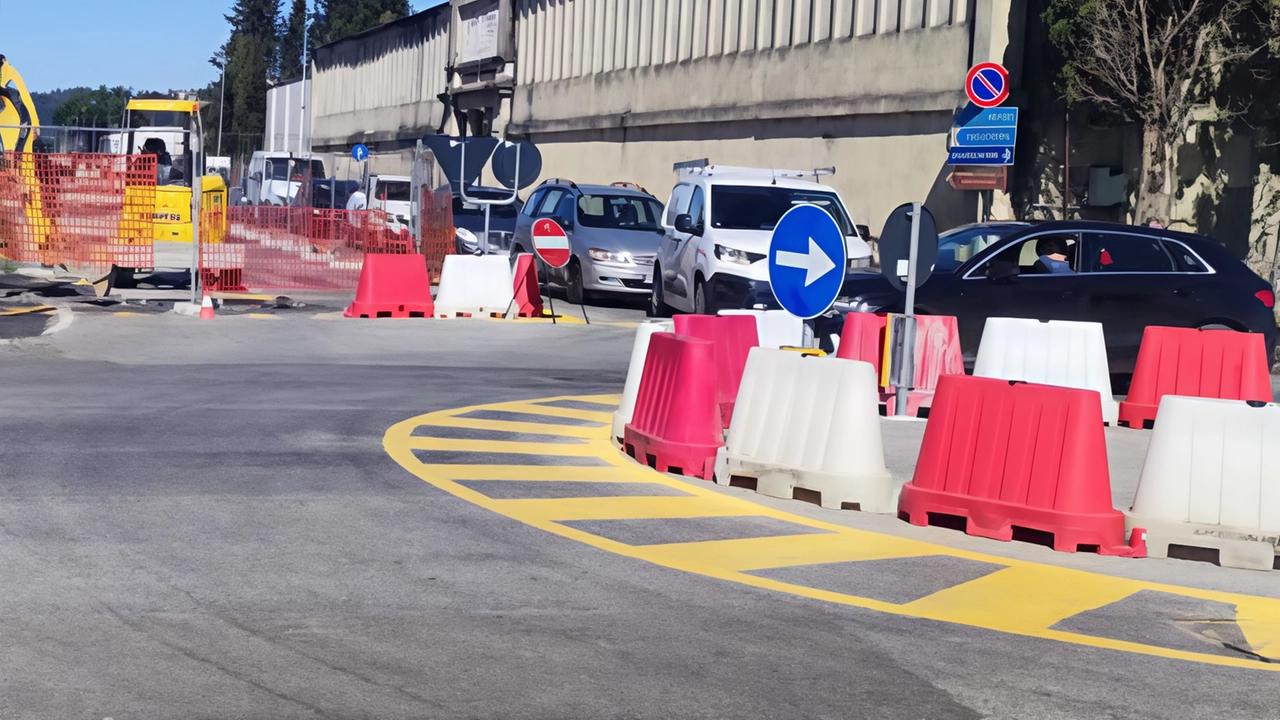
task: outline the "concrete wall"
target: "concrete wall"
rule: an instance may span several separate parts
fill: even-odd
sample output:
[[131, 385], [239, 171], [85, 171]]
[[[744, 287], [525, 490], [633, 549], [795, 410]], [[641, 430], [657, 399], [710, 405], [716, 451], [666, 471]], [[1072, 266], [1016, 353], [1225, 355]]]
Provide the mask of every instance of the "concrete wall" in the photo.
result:
[[843, 195], [857, 218], [877, 232], [892, 209], [905, 201], [927, 201], [941, 224], [950, 226], [976, 220], [976, 194], [955, 192], [947, 186], [946, 145], [953, 112], [964, 102], [963, 81], [972, 60], [1002, 59], [1008, 45], [1021, 41], [1017, 22], [1011, 23], [1011, 0], [516, 0], [517, 76], [509, 132], [530, 137], [543, 150], [545, 174], [589, 182], [636, 181], [664, 200], [675, 180], [672, 163], [705, 157], [716, 163], [787, 168], [837, 167], [832, 183]]
[[436, 96], [446, 90], [445, 68], [447, 55], [449, 7], [444, 5], [318, 48], [313, 62], [313, 86], [312, 145], [317, 152], [330, 153], [340, 178], [346, 170], [342, 165], [352, 145], [363, 142], [372, 152], [371, 166], [381, 172], [408, 174], [402, 158], [411, 158], [414, 142], [440, 125], [443, 107]]

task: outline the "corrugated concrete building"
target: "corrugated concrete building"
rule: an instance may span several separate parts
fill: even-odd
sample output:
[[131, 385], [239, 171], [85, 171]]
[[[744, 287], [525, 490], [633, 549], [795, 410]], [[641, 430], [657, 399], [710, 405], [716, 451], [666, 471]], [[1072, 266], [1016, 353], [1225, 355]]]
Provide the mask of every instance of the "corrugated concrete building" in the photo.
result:
[[1016, 0], [455, 0], [454, 2], [317, 49], [314, 66], [313, 147], [339, 158], [357, 141], [372, 147], [378, 172], [407, 172], [413, 142], [424, 133], [457, 130], [438, 96], [448, 91], [452, 110], [465, 111], [472, 127], [531, 139], [542, 149], [544, 174], [591, 182], [634, 181], [663, 198], [674, 183], [672, 163], [706, 157], [716, 163], [788, 168], [837, 167], [831, 182], [843, 195], [860, 222], [878, 228], [895, 205], [925, 199], [945, 226], [976, 219], [977, 193], [954, 191], [947, 184], [947, 139], [954, 112], [962, 104], [965, 73], [974, 62], [1000, 60], [1019, 77], [1023, 21]]

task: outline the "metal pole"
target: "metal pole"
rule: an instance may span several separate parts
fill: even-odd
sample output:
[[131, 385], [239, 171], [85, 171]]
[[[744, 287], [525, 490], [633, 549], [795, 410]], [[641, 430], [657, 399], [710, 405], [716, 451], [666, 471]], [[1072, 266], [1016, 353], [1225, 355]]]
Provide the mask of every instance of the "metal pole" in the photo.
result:
[[901, 379], [909, 379], [905, 386], [900, 382], [896, 390], [895, 416], [906, 417], [908, 410], [908, 404], [910, 379], [914, 377], [915, 323], [914, 316], [914, 307], [917, 273], [917, 261], [920, 230], [921, 202], [914, 202], [912, 212], [912, 222], [909, 251], [907, 285], [906, 290], [904, 336], [902, 343], [902, 357], [900, 362], [905, 371], [901, 373]]
[[223, 115], [225, 103], [225, 58], [224, 60], [224, 66], [222, 70], [222, 75], [220, 83], [219, 121], [218, 126], [217, 155], [221, 157], [221, 148], [223, 136]]
[[200, 128], [198, 109], [193, 116], [191, 127], [188, 132], [188, 140], [192, 146], [192, 168], [188, 168], [188, 173], [191, 179], [191, 192], [192, 256], [190, 276], [191, 303], [201, 303], [200, 243], [201, 241], [200, 214], [202, 202], [203, 160], [202, 146], [203, 138]]
[[1064, 175], [1063, 198], [1063, 213], [1062, 220], [1069, 220], [1070, 193], [1069, 184], [1070, 160], [1070, 103], [1066, 105], [1064, 140]]
[[484, 235], [480, 243], [481, 255], [487, 255], [490, 230], [490, 215], [491, 205], [487, 204], [484, 207]]
[[299, 143], [299, 154], [305, 153], [303, 141], [306, 112], [306, 84], [308, 64], [307, 60], [308, 44], [307, 20], [309, 15], [309, 10], [304, 2], [303, 33], [302, 68], [302, 77], [300, 91]]

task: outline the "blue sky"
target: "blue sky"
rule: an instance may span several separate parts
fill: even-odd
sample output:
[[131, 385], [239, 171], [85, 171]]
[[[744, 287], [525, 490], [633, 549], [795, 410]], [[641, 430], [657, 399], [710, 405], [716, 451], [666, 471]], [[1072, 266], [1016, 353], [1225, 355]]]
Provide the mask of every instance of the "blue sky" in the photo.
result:
[[[6, 32], [0, 38], [0, 50], [23, 76], [32, 91], [49, 91], [58, 87], [120, 85], [141, 90], [189, 89], [206, 86], [218, 73], [207, 61], [228, 37], [228, 25], [223, 18], [234, 0], [0, 0], [0, 20]], [[419, 1], [412, 4], [422, 8], [436, 3]]]

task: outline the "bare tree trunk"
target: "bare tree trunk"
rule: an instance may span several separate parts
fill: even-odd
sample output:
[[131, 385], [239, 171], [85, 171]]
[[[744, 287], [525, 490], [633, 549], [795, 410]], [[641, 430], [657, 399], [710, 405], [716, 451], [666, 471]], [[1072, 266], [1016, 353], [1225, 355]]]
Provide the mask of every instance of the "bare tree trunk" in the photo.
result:
[[1135, 220], [1140, 224], [1146, 224], [1153, 220], [1160, 222], [1165, 228], [1169, 225], [1172, 211], [1173, 149], [1159, 129], [1146, 126], [1143, 131], [1142, 163]]

